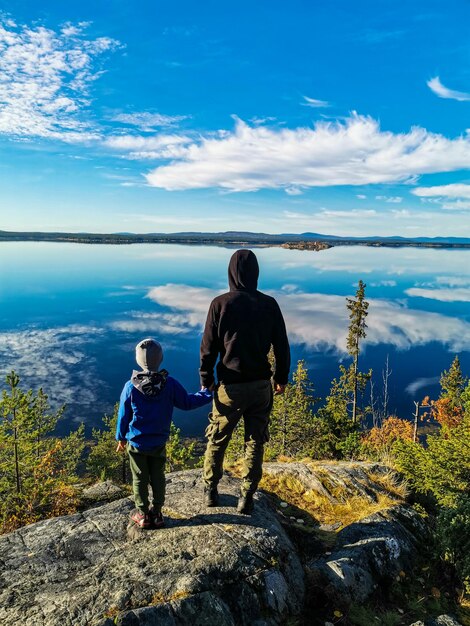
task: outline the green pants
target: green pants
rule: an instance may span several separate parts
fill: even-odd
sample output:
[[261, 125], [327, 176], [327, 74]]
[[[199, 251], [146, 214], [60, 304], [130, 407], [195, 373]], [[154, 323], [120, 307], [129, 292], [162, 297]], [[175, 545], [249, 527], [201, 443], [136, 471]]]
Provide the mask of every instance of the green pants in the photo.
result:
[[153, 449], [148, 451], [140, 451], [128, 443], [127, 448], [132, 476], [133, 490], [136, 508], [144, 513], [148, 513], [149, 509], [149, 483], [152, 488], [153, 503], [152, 504], [154, 510], [160, 511], [164, 503], [165, 495], [165, 475], [166, 449], [165, 445]]
[[242, 494], [254, 493], [262, 476], [262, 468], [264, 445], [269, 439], [269, 418], [273, 402], [273, 394], [271, 381], [259, 380], [253, 382], [219, 385], [214, 395], [212, 411], [209, 416], [210, 423], [206, 430], [206, 436], [208, 440], [204, 462], [203, 478], [206, 488], [215, 488], [222, 476], [224, 455], [234, 430], [241, 418], [244, 418], [244, 431], [245, 451], [242, 469]]

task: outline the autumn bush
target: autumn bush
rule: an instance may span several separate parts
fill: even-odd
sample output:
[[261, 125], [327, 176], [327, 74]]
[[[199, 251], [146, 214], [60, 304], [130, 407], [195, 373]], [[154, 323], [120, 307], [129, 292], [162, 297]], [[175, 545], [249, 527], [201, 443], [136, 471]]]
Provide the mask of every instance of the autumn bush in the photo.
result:
[[364, 455], [371, 459], [383, 461], [390, 463], [393, 458], [393, 450], [396, 443], [402, 441], [413, 441], [413, 426], [411, 422], [402, 419], [395, 416], [390, 416], [383, 421], [381, 425], [373, 428], [363, 435], [362, 439], [361, 448]]

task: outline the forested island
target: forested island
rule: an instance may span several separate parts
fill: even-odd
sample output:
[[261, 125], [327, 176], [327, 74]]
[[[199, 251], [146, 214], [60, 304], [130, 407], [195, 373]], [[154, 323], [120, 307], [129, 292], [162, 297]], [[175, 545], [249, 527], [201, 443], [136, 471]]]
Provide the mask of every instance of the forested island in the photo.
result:
[[278, 246], [291, 249], [299, 249], [320, 251], [335, 246], [352, 246], [356, 245], [382, 247], [409, 247], [470, 249], [470, 239], [454, 237], [419, 238], [387, 237], [343, 237], [309, 232], [298, 234], [274, 234], [231, 231], [211, 233], [205, 232], [149, 233], [140, 234], [136, 233], [86, 233], [19, 231], [0, 231], [0, 242], [15, 241], [32, 241], [65, 242], [85, 244], [107, 244], [117, 245], [145, 243], [166, 244], [241, 246], [245, 245], [256, 246]]

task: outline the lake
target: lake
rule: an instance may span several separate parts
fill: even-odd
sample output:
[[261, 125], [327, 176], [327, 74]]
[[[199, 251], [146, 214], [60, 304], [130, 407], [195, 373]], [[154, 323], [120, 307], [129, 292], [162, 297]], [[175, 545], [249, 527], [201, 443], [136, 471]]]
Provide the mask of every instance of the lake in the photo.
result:
[[[111, 412], [134, 365], [134, 347], [141, 339], [151, 335], [162, 342], [165, 354], [163, 366], [192, 392], [198, 389], [198, 353], [202, 327], [211, 298], [227, 289], [227, 265], [234, 248], [208, 246], [162, 245], [84, 245], [64, 243], [9, 242], [0, 244], [0, 375], [15, 368], [25, 388], [42, 386], [53, 404], [68, 404], [60, 429], [63, 433], [82, 420], [88, 427], [100, 425], [102, 414]], [[319, 252], [266, 248], [254, 249], [260, 263], [260, 289], [275, 296], [284, 312], [294, 359], [306, 359], [317, 396], [325, 397], [340, 362], [349, 363], [345, 348], [348, 320], [344, 297], [354, 295], [359, 278], [366, 282], [366, 299], [370, 302], [367, 335], [361, 358], [361, 369], [373, 368], [377, 395], [381, 388], [381, 373], [388, 354], [390, 366], [390, 409], [402, 417], [410, 417], [415, 399], [437, 395], [439, 374], [449, 367], [454, 354], [459, 354], [464, 372], [470, 373], [470, 251], [414, 248], [338, 247]], [[176, 424], [188, 435], [203, 435], [208, 407], [189, 413], [175, 412]]]

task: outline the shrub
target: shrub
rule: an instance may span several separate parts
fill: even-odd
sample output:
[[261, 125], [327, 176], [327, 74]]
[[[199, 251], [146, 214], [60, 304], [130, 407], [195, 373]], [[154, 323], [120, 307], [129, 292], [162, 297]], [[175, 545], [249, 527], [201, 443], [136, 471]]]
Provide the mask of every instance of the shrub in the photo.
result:
[[467, 593], [470, 593], [470, 496], [467, 495], [459, 497], [453, 508], [442, 508], [437, 519], [436, 536], [442, 557], [454, 566], [464, 586]]
[[394, 416], [391, 416], [384, 420], [381, 426], [374, 427], [363, 436], [362, 441], [362, 451], [368, 457], [378, 460], [390, 462], [393, 455], [393, 448], [398, 441], [413, 441], [413, 427], [412, 423]]

